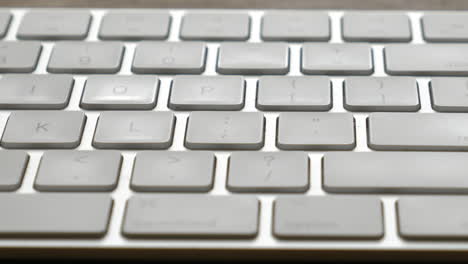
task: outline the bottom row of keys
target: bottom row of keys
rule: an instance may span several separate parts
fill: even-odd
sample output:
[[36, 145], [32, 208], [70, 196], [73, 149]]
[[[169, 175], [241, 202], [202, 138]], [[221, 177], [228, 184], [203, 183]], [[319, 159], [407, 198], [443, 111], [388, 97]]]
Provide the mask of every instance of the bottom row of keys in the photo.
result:
[[[245, 238], [254, 237], [258, 234], [260, 223], [260, 203], [257, 198], [250, 196], [163, 195], [135, 195], [127, 203], [122, 232], [126, 237], [234, 237]], [[0, 237], [23, 236], [69, 236], [102, 237], [107, 231], [112, 209], [113, 201], [108, 195], [100, 194], [0, 194]], [[384, 236], [383, 210], [381, 201], [374, 197], [328, 196], [286, 196], [275, 199], [273, 214], [273, 233], [277, 238], [292, 239], [320, 238], [325, 239], [378, 239]], [[397, 203], [398, 230], [402, 237], [408, 239], [453, 239], [468, 238], [468, 213], [465, 209], [468, 197], [409, 197], [399, 199]]]

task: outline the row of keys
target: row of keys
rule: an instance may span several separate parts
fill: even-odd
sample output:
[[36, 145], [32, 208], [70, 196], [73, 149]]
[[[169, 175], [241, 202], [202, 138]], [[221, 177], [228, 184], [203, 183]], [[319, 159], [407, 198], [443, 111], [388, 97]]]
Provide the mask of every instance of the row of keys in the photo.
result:
[[[385, 66], [386, 72], [391, 75], [468, 75], [468, 48], [460, 44], [438, 44], [416, 45], [395, 44], [384, 47]], [[137, 45], [131, 69], [134, 73], [143, 74], [199, 74], [205, 71], [207, 52], [206, 44], [202, 42], [142, 42]], [[218, 73], [225, 74], [255, 75], [274, 74], [282, 75], [289, 73], [289, 47], [287, 43], [246, 43], [226, 42], [219, 45], [216, 69]], [[47, 70], [52, 73], [115, 73], [120, 70], [124, 52], [124, 44], [119, 42], [80, 42], [67, 41], [56, 43], [47, 66]], [[308, 43], [302, 45], [301, 60], [301, 72], [306, 74], [345, 75], [371, 75], [374, 71], [373, 55], [371, 46], [367, 44], [318, 44]], [[0, 72], [32, 72], [36, 67], [41, 50], [41, 44], [37, 42], [0, 42]], [[410, 55], [413, 60], [406, 60]]]
[[[134, 195], [128, 201], [122, 225], [122, 235], [133, 238], [193, 237], [226, 238], [252, 238], [258, 235], [261, 204], [259, 200], [250, 196], [157, 195]], [[19, 236], [26, 237], [37, 236], [70, 237], [103, 237], [107, 232], [114, 202], [110, 196], [99, 194], [1, 194], [0, 207], [3, 217], [0, 218], [0, 237]], [[272, 232], [279, 239], [358, 239], [377, 240], [384, 236], [384, 216], [381, 201], [376, 197], [296, 196], [275, 198], [272, 219]], [[466, 198], [442, 196], [443, 197], [410, 197], [398, 199], [396, 206], [399, 235], [406, 239], [468, 239], [468, 233], [465, 227], [468, 215], [464, 209]]]
[[[307, 76], [296, 77], [265, 76], [258, 79], [256, 105], [259, 110], [268, 111], [326, 111], [331, 109], [333, 105], [331, 83], [329, 78], [320, 76], [313, 77]], [[206, 76], [178, 75], [173, 78], [168, 103], [168, 107], [174, 110], [242, 110], [245, 103], [245, 79], [240, 76]], [[351, 111], [418, 111], [420, 107], [418, 87], [416, 79], [411, 77], [347, 77], [343, 83], [344, 109]], [[150, 110], [156, 106], [160, 81], [154, 76], [107, 76], [97, 75], [88, 77], [83, 92], [80, 105], [83, 109], [94, 110]], [[68, 75], [26, 75], [6, 74], [0, 80], [1, 91], [0, 96], [0, 108], [7, 109], [64, 109], [68, 104], [73, 84], [73, 77]], [[429, 84], [433, 109], [440, 112], [468, 112], [467, 78], [433, 78]]]
[[[468, 150], [468, 118], [465, 114], [421, 113], [371, 113], [367, 119], [368, 145], [373, 150], [442, 150], [457, 151]], [[262, 113], [256, 112], [200, 111], [191, 113], [188, 119], [185, 136], [185, 146], [190, 149], [212, 150], [257, 150], [264, 147], [265, 119]], [[100, 114], [92, 143], [94, 147], [105, 149], [168, 149], [172, 144], [176, 119], [173, 112], [134, 111], [111, 111]], [[286, 150], [353, 150], [356, 145], [355, 127], [353, 115], [349, 113], [332, 113], [288, 112], [279, 114], [277, 120], [276, 147]], [[75, 111], [15, 111], [9, 117], [0, 144], [6, 148], [74, 148], [80, 145], [82, 132], [87, 118], [83, 112]]]
[[[261, 38], [266, 41], [328, 41], [331, 37], [331, 24], [328, 14], [324, 12], [308, 11], [268, 11], [263, 15], [261, 23]], [[17, 35], [19, 39], [37, 40], [76, 39], [85, 39], [88, 34], [92, 18], [90, 11], [80, 11], [62, 10], [54, 11], [37, 10], [26, 12], [20, 24]], [[412, 32], [409, 18], [406, 14], [395, 12], [345, 12], [341, 20], [342, 28], [342, 36], [345, 41], [361, 41], [409, 42], [412, 38]], [[110, 11], [103, 16], [98, 35], [101, 40], [158, 40], [167, 39], [170, 33], [171, 17], [167, 11]], [[187, 12], [182, 19], [180, 31], [180, 38], [186, 40], [246, 40], [250, 37], [251, 23], [249, 15], [245, 12]], [[460, 12], [456, 13], [428, 13], [423, 15], [421, 20], [423, 36], [426, 41], [437, 42], [455, 42], [467, 40], [468, 14]], [[0, 13], [0, 37], [5, 35], [11, 20], [11, 14], [5, 11]]]
[[[465, 165], [468, 160], [467, 153], [426, 152], [334, 152], [324, 154], [322, 165], [322, 175], [312, 175], [312, 177], [322, 177], [324, 190], [331, 193], [423, 193], [464, 194], [468, 193], [468, 184], [465, 179], [466, 171]], [[212, 152], [204, 151], [181, 152], [177, 151], [148, 151], [136, 154], [130, 185], [131, 190], [142, 192], [208, 192], [213, 188], [217, 159]], [[249, 152], [243, 151], [230, 154], [228, 163], [226, 187], [230, 192], [248, 192], [253, 193], [270, 192], [279, 193], [306, 192], [309, 188], [310, 166], [307, 152]], [[118, 183], [122, 158], [118, 151], [105, 150], [91, 151], [50, 150], [43, 153], [33, 187], [40, 191], [113, 191]], [[20, 187], [29, 159], [25, 151], [0, 151], [0, 164], [3, 170], [0, 180], [0, 191], [14, 191]]]

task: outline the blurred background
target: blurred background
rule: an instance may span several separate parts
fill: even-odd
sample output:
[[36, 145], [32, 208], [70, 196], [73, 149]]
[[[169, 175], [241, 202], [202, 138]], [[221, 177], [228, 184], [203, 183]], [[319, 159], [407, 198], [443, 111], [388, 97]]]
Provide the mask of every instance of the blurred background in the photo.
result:
[[0, 0], [0, 6], [5, 7], [105, 7], [129, 7], [136, 8], [143, 7], [166, 8], [313, 8], [336, 9], [348, 8], [355, 9], [418, 9], [422, 10], [437, 9], [448, 9], [457, 10], [468, 9], [468, 0]]

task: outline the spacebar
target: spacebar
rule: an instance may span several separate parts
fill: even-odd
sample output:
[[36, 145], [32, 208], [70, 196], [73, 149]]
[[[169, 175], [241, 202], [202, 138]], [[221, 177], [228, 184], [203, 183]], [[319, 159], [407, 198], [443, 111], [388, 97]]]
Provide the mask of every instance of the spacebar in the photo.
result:
[[468, 171], [468, 153], [454, 152], [348, 152], [325, 153], [323, 160], [323, 186], [326, 191], [340, 193], [444, 193], [448, 194], [461, 193], [468, 194], [468, 182], [466, 178]]
[[46, 236], [85, 237], [98, 237], [104, 235], [107, 231], [109, 219], [113, 202], [110, 196], [103, 194], [0, 194], [0, 237], [19, 236], [38, 236], [42, 237]]

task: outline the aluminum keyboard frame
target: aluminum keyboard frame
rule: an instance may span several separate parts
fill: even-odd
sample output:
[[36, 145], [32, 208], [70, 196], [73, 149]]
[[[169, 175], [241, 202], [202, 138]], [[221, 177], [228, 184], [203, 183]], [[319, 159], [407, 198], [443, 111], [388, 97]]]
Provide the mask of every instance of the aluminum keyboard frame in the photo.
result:
[[[285, 256], [298, 252], [315, 253], [328, 252], [332, 255], [338, 252], [355, 252], [363, 255], [381, 252], [423, 252], [422, 254], [438, 252], [449, 252], [468, 253], [468, 243], [464, 241], [406, 241], [398, 236], [397, 230], [395, 200], [406, 195], [377, 195], [383, 202], [385, 237], [380, 240], [374, 241], [352, 240], [280, 240], [272, 236], [272, 204], [277, 194], [258, 194], [261, 204], [259, 234], [255, 239], [236, 240], [220, 239], [130, 239], [120, 235], [126, 200], [134, 193], [129, 187], [133, 162], [136, 151], [122, 151], [123, 161], [118, 187], [110, 193], [114, 200], [114, 205], [108, 232], [102, 239], [48, 239], [0, 238], [0, 255], [23, 256], [29, 251], [35, 254], [49, 252], [54, 256], [61, 250], [71, 250], [75, 252], [92, 252], [98, 256], [105, 251], [116, 253], [120, 250], [126, 250], [129, 257], [141, 257], [139, 251], [151, 252], [152, 257], [176, 256], [188, 251], [190, 255], [209, 254], [206, 250], [224, 252], [268, 252], [288, 252]], [[93, 150], [91, 143], [99, 111], [88, 111], [80, 109], [79, 105], [86, 75], [75, 75], [75, 82], [69, 105], [65, 110], [80, 110], [86, 113], [87, 119], [81, 144], [77, 150]], [[226, 174], [229, 151], [216, 151], [217, 163], [214, 187], [207, 195], [245, 195], [243, 194], [231, 194], [226, 188]], [[310, 188], [304, 195], [330, 195], [322, 190], [321, 165], [322, 152], [308, 151], [311, 164]], [[16, 193], [34, 193], [33, 183], [43, 150], [27, 150], [30, 155], [30, 161], [22, 185]], [[189, 112], [180, 111], [175, 113], [177, 118], [173, 144], [168, 150], [186, 150], [183, 144], [187, 119]], [[354, 151], [372, 151], [367, 147], [366, 128], [367, 113], [353, 113], [356, 121], [356, 135], [357, 145]], [[279, 151], [275, 145], [275, 136], [277, 112], [265, 112], [266, 126], [264, 151]], [[171, 111], [167, 106], [170, 84], [173, 75], [158, 75], [161, 81], [157, 105], [153, 111]], [[342, 83], [344, 76], [331, 76], [333, 88], [333, 108], [329, 112], [346, 112], [343, 106]], [[246, 76], [246, 90], [244, 111], [260, 111], [255, 108], [256, 86], [257, 76]], [[251, 35], [248, 42], [260, 42], [260, 24], [263, 11], [257, 10], [228, 10], [232, 12], [248, 12], [251, 17]], [[420, 113], [432, 112], [428, 84], [429, 78], [418, 78], [421, 108]], [[344, 11], [328, 11], [331, 19], [331, 43], [342, 43], [340, 19]], [[203, 75], [217, 75], [215, 69], [219, 42], [208, 42], [206, 69]], [[300, 51], [301, 43], [290, 43], [290, 76], [304, 75], [300, 72]], [[177, 9], [169, 9], [172, 19], [169, 41], [181, 41], [178, 36], [182, 17], [187, 10]], [[413, 39], [410, 43], [424, 43], [421, 32], [420, 19], [422, 11], [403, 12], [408, 13], [411, 23]], [[126, 40], [123, 63], [118, 75], [131, 75], [131, 65], [136, 44]], [[372, 44], [374, 61], [374, 76], [385, 76], [383, 60], [383, 43]], [[47, 74], [46, 68], [54, 41], [42, 41], [43, 48], [35, 74]], [[97, 35], [101, 19], [107, 9], [91, 9], [93, 17], [87, 41], [98, 41]], [[5, 40], [15, 40], [21, 18], [27, 9], [12, 9], [13, 18]], [[9, 111], [0, 111], [0, 132], [4, 129]], [[212, 9], [203, 11], [212, 12], [221, 11]], [[225, 256], [221, 252], [216, 256]]]

